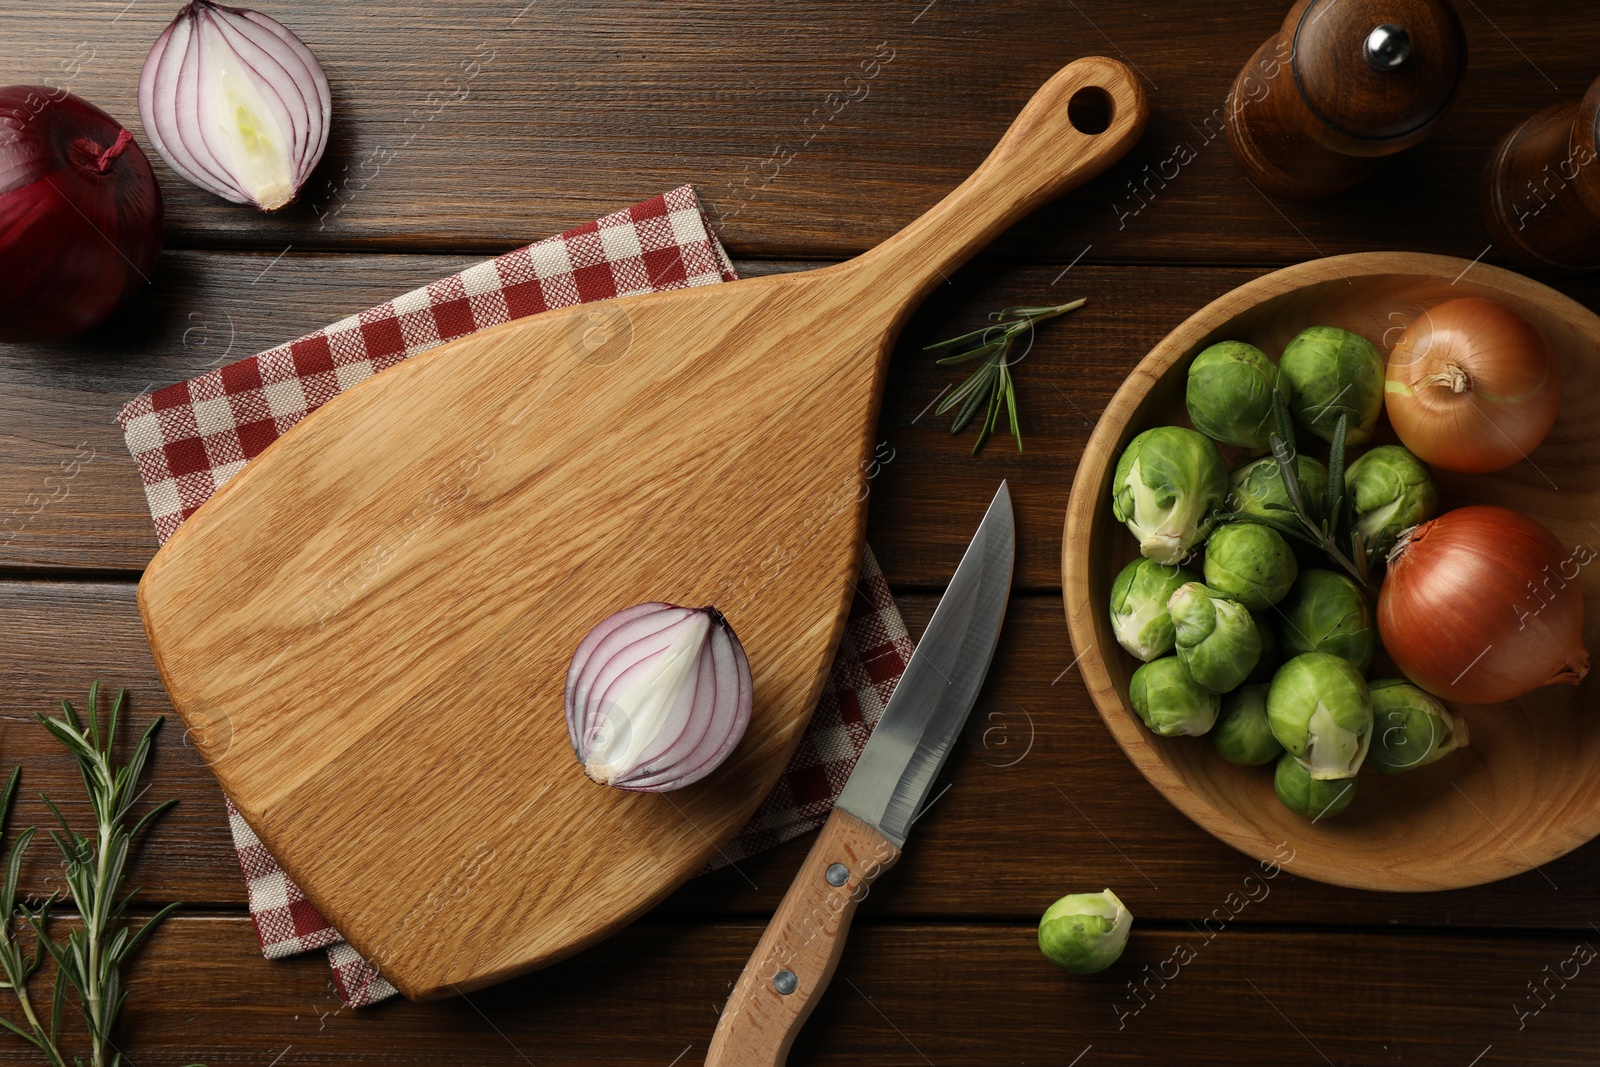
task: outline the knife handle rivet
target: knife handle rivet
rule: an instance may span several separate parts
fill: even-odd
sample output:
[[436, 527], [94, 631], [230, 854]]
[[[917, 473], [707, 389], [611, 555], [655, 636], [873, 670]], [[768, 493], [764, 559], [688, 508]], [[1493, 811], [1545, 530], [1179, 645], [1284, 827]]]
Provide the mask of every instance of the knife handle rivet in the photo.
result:
[[791, 971], [786, 969], [777, 973], [773, 980], [773, 985], [777, 992], [786, 996], [795, 992], [798, 986], [797, 976]]
[[836, 887], [841, 887], [849, 880], [850, 870], [845, 864], [836, 862], [832, 864], [826, 869], [825, 878], [829, 885]]

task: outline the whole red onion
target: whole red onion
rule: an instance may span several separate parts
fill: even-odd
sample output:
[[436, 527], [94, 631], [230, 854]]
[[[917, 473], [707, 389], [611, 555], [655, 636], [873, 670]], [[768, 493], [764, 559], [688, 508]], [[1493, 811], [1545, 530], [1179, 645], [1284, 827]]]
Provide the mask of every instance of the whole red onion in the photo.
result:
[[0, 89], [0, 341], [60, 341], [101, 322], [147, 281], [162, 250], [162, 191], [133, 136], [102, 110], [64, 90], [37, 85], [10, 85]]
[[149, 280], [160, 252], [163, 227], [162, 198], [149, 162], [128, 131], [99, 108], [62, 89], [22, 85], [0, 88], [0, 341], [57, 341], [100, 323]]

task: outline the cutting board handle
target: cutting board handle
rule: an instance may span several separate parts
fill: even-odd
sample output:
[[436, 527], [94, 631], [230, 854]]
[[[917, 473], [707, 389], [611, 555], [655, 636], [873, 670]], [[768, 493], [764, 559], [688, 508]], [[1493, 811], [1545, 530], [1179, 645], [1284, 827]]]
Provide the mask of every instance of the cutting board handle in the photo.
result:
[[890, 239], [845, 266], [869, 271], [887, 287], [904, 296], [908, 311], [937, 283], [998, 235], [1038, 207], [1097, 176], [1123, 156], [1142, 136], [1148, 117], [1147, 97], [1137, 75], [1127, 65], [1107, 57], [1082, 57], [1059, 71], [1036, 92], [980, 167], [944, 199]]

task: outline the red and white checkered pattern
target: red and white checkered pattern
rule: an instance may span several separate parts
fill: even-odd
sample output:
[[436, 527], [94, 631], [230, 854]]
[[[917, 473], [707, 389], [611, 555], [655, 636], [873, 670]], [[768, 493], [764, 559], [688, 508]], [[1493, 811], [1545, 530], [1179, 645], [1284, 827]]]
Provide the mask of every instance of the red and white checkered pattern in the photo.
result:
[[[278, 347], [130, 401], [117, 416], [143, 480], [160, 542], [250, 460], [314, 409], [356, 382], [445, 341], [539, 311], [626, 295], [734, 280], [732, 264], [707, 222], [692, 187], [686, 185], [633, 207], [493, 259]], [[877, 563], [867, 550], [847, 625], [821, 701], [790, 765], [754, 817], [707, 869], [731, 863], [816, 828], [824, 821], [911, 655], [912, 644]], [[230, 802], [227, 811], [264, 955], [277, 958], [326, 947], [341, 997], [354, 1008], [392, 997], [396, 990], [349, 946], [278, 865]]]

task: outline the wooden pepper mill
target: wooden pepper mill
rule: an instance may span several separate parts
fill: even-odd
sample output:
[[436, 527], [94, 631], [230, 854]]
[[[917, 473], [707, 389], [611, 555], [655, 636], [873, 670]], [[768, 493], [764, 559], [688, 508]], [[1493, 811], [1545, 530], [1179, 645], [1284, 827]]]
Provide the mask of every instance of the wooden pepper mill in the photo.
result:
[[1466, 67], [1466, 39], [1459, 19], [1447, 0], [1300, 0], [1290, 10], [1279, 32], [1263, 44], [1234, 81], [1226, 110], [1228, 140], [1237, 161], [1251, 181], [1267, 193], [1287, 199], [1308, 200], [1333, 195], [1354, 185], [1380, 167], [1383, 158], [1419, 143], [1432, 131], [1456, 98]]
[[1582, 99], [1558, 104], [1538, 113], [1514, 128], [1491, 154], [1484, 174], [1483, 205], [1485, 222], [1495, 246], [1525, 265], [1550, 269], [1578, 271], [1600, 268], [1600, 143], [1600, 82], [1598, 78]]

